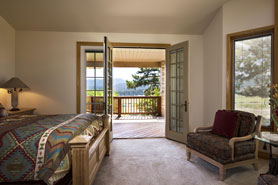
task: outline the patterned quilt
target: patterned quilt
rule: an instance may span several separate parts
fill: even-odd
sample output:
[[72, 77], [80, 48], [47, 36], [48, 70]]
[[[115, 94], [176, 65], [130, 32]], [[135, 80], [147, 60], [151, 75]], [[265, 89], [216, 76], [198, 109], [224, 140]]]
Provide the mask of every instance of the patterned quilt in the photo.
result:
[[[91, 127], [92, 122], [101, 122], [101, 118], [90, 114], [71, 114], [69, 115], [31, 115], [11, 117], [4, 120], [0, 120], [0, 182], [8, 182], [25, 181], [42, 180], [49, 184], [53, 184], [49, 180], [58, 169], [62, 169], [65, 165], [62, 165], [68, 160], [70, 151], [69, 141], [77, 135], [84, 133], [87, 128]], [[90, 132], [95, 132], [92, 128]]]

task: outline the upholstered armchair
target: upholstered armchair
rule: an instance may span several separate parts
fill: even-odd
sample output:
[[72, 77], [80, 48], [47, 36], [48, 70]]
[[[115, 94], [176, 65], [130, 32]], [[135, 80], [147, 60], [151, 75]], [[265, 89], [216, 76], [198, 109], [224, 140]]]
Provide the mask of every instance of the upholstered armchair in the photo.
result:
[[[187, 145], [186, 149], [187, 153], [187, 160], [190, 160], [191, 154], [195, 155], [218, 167], [220, 175], [220, 180], [224, 180], [226, 173], [226, 169], [233, 168], [239, 166], [247, 165], [252, 164], [256, 171], [257, 170], [258, 154], [258, 141], [254, 140], [255, 133], [260, 131], [261, 127], [261, 116], [256, 116], [251, 113], [240, 111], [227, 111], [223, 110], [216, 113], [214, 125], [209, 127], [205, 127], [197, 128], [192, 132], [187, 135]], [[231, 115], [232, 117], [225, 118], [225, 115]], [[222, 129], [221, 127], [226, 127], [226, 131], [229, 130], [225, 134], [225, 128]], [[228, 125], [233, 123], [233, 126]], [[223, 130], [224, 134], [222, 132]]]

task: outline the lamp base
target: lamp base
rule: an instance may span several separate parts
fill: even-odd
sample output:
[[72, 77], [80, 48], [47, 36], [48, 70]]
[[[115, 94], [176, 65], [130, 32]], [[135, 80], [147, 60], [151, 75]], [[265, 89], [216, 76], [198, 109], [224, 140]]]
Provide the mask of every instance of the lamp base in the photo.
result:
[[20, 111], [20, 109], [18, 108], [14, 108], [10, 109], [10, 111]]

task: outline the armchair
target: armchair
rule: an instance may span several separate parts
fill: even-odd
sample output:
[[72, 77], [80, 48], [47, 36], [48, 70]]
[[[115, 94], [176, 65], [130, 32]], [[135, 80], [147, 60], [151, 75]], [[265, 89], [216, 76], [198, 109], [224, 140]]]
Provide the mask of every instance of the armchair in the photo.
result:
[[238, 126], [236, 132], [235, 131], [236, 136], [231, 138], [224, 137], [216, 134], [212, 132], [213, 126], [196, 128], [194, 132], [188, 133], [187, 138], [186, 150], [187, 156], [187, 160], [190, 160], [191, 153], [208, 162], [218, 167], [219, 168], [220, 180], [224, 180], [226, 173], [226, 169], [233, 168], [239, 166], [247, 165], [252, 164], [255, 170], [259, 169], [257, 168], [258, 159], [258, 141], [254, 140], [255, 133], [260, 131], [261, 127], [261, 116], [256, 116], [250, 113], [241, 111], [226, 111], [236, 113], [237, 117], [237, 124]]

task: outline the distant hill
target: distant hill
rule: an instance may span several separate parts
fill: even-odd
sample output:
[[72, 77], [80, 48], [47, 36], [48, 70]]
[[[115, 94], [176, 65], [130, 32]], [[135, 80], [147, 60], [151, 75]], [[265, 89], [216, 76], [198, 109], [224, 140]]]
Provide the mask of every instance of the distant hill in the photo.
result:
[[[143, 96], [144, 94], [144, 90], [148, 87], [140, 87], [136, 88], [136, 90], [131, 89], [127, 89], [126, 85], [126, 81], [124, 79], [116, 78], [113, 81], [113, 90], [119, 94], [121, 96]], [[97, 79], [96, 82], [96, 89], [101, 90], [103, 90], [103, 79]], [[93, 90], [94, 88], [94, 79], [87, 79], [87, 88]]]

